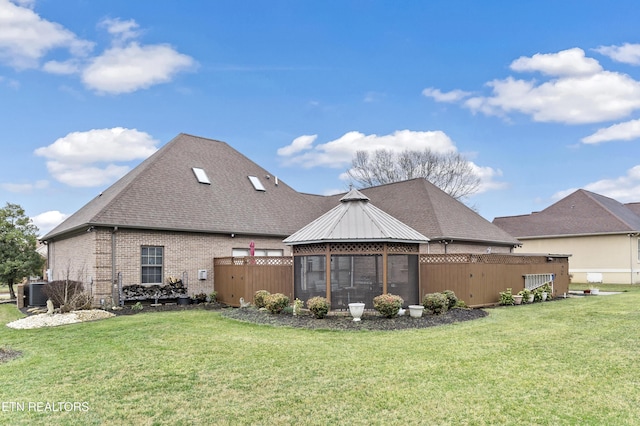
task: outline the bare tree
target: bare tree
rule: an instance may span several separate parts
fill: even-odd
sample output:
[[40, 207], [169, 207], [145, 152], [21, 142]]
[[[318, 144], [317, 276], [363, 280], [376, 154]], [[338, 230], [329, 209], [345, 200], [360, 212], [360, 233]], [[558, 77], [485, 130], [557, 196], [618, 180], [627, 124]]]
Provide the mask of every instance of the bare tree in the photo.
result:
[[426, 179], [456, 199], [461, 199], [477, 192], [480, 185], [480, 179], [475, 173], [471, 164], [464, 156], [458, 153], [436, 153], [428, 149], [422, 151], [414, 150], [406, 150], [398, 154], [389, 150], [382, 149], [374, 151], [372, 155], [366, 151], [357, 151], [352, 161], [351, 169], [346, 172], [353, 183], [362, 188], [368, 187], [421, 177]]

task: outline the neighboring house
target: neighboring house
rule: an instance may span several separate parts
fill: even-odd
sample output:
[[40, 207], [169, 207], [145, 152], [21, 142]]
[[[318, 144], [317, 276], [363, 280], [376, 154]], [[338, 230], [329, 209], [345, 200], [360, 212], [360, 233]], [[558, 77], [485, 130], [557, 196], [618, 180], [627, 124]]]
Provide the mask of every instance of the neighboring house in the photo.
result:
[[640, 283], [640, 203], [622, 204], [615, 200], [595, 193], [580, 189], [541, 211], [519, 216], [498, 217], [494, 219], [493, 223], [516, 237], [523, 243], [517, 252], [538, 252], [571, 254], [569, 271], [574, 282], [635, 283]]
[[[190, 294], [213, 292], [213, 258], [245, 255], [292, 256], [291, 247], [284, 244], [283, 240], [334, 207], [343, 195], [323, 196], [299, 193], [225, 143], [195, 136], [180, 134], [42, 238], [48, 246], [48, 262], [51, 279], [71, 278], [83, 281], [91, 290], [96, 302], [118, 302], [118, 281], [123, 285], [141, 284], [146, 285], [166, 283], [168, 277], [183, 278]], [[431, 242], [419, 245], [421, 253], [470, 252], [510, 252], [520, 242], [422, 178], [361, 190], [377, 207], [429, 238]]]

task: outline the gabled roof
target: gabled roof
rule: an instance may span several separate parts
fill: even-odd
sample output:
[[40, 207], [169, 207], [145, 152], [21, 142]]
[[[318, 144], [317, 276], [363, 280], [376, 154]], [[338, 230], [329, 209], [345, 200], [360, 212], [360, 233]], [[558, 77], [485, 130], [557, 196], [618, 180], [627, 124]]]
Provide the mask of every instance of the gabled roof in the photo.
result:
[[586, 190], [580, 189], [555, 203], [542, 211], [533, 213], [527, 215], [500, 217], [495, 218], [493, 223], [519, 238], [544, 237], [578, 235], [616, 234], [640, 231], [640, 217], [633, 209], [613, 199]]
[[[365, 195], [379, 208], [434, 241], [449, 241], [477, 243], [495, 245], [513, 246], [521, 244], [518, 240], [508, 233], [485, 219], [476, 212], [452, 197], [422, 177], [409, 180], [359, 190]], [[341, 195], [332, 196], [333, 206]]]
[[368, 198], [356, 189], [352, 190], [340, 199], [340, 204], [284, 240], [285, 244], [293, 245], [326, 242], [341, 242], [364, 241], [371, 242], [376, 241], [385, 242], [425, 243], [430, 240], [423, 235], [371, 204]]
[[[320, 207], [281, 181], [277, 182], [275, 177], [224, 142], [184, 134], [180, 134], [46, 235], [44, 240], [87, 226], [110, 226], [217, 233], [288, 236], [316, 217]], [[203, 169], [212, 184], [199, 183], [193, 171], [193, 167]], [[257, 191], [247, 176], [256, 176], [267, 190]]]

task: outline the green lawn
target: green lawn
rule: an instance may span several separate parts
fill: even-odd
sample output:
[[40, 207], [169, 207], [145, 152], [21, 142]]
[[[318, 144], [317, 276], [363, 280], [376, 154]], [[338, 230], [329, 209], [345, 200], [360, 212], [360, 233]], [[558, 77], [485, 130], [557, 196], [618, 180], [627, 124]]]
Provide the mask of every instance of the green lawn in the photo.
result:
[[[22, 330], [0, 327], [0, 347], [22, 351], [22, 357], [0, 365], [0, 424], [129, 424], [133, 425], [248, 424], [339, 424], [460, 425], [532, 424], [611, 425], [640, 424], [640, 293], [635, 287], [623, 294], [610, 296], [592, 296], [521, 306], [491, 309], [488, 317], [475, 321], [428, 329], [393, 332], [340, 332], [274, 328], [234, 322], [213, 311], [149, 313], [47, 329]], [[83, 404], [80, 411], [29, 411], [29, 402], [44, 410], [48, 403]], [[21, 316], [14, 306], [0, 305], [0, 323], [4, 324]], [[15, 402], [25, 404], [25, 412], [15, 408]]]

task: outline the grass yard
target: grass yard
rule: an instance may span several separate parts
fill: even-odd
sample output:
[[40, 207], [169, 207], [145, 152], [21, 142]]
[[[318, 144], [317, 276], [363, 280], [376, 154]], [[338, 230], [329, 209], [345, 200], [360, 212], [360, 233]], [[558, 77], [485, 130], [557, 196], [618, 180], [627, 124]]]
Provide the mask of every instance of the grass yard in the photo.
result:
[[[640, 291], [634, 288], [624, 294], [609, 296], [588, 296], [522, 306], [491, 309], [488, 318], [429, 329], [388, 332], [340, 332], [276, 328], [236, 322], [221, 317], [219, 312], [199, 310], [141, 314], [88, 323], [34, 330], [0, 329], [0, 347], [23, 352], [21, 357], [0, 365], [0, 424], [130, 425], [252, 424], [339, 424], [460, 425], [537, 424], [624, 425], [640, 423]], [[21, 316], [14, 306], [0, 304], [0, 323], [4, 324]], [[80, 410], [46, 411], [46, 403], [78, 403]]]

